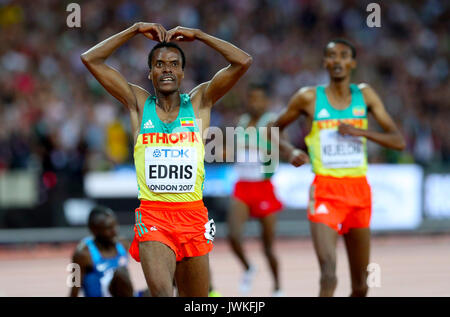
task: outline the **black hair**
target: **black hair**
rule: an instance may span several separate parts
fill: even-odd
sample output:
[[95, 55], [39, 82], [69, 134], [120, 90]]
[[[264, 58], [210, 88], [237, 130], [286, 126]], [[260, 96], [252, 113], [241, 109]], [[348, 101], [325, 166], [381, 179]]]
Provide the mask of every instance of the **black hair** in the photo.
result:
[[114, 212], [109, 208], [104, 206], [99, 205], [99, 206], [94, 207], [91, 211], [89, 215], [88, 222], [88, 226], [91, 227], [91, 226], [96, 224], [98, 218], [103, 215], [106, 216], [114, 216]]
[[186, 60], [185, 62], [185, 57], [184, 53], [180, 47], [176, 44], [171, 42], [161, 42], [159, 43], [153, 47], [148, 56], [148, 65], [150, 70], [152, 67], [152, 59], [155, 51], [158, 49], [166, 47], [170, 48], [174, 48], [178, 50], [180, 52], [182, 60], [182, 68], [184, 71]]
[[352, 58], [355, 59], [356, 57], [356, 49], [352, 43], [347, 40], [341, 38], [337, 38], [328, 42], [324, 49], [324, 54], [326, 54], [326, 50], [329, 44], [332, 43], [337, 43], [342, 44], [348, 46], [351, 50], [352, 54]]

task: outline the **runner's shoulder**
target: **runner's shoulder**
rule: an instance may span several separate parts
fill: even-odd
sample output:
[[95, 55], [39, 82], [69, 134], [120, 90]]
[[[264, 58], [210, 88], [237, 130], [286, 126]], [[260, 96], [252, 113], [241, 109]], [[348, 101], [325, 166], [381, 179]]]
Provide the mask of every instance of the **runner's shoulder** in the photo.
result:
[[360, 83], [358, 84], [357, 85], [357, 86], [363, 94], [372, 93], [374, 93], [375, 92], [373, 88], [367, 83]]
[[374, 102], [379, 99], [378, 95], [374, 89], [367, 83], [361, 83], [356, 86], [360, 89], [366, 103], [369, 107], [373, 104], [377, 102]]
[[131, 88], [135, 97], [136, 97], [136, 102], [139, 109], [143, 109], [144, 106], [147, 99], [150, 95], [150, 94], [148, 91], [141, 87], [137, 85], [130, 83], [129, 84], [129, 85]]
[[308, 86], [300, 88], [294, 95], [292, 99], [297, 107], [298, 106], [301, 108], [305, 108], [313, 104], [314, 104], [316, 96], [316, 87]]
[[300, 88], [296, 93], [296, 97], [297, 96], [304, 102], [311, 102], [315, 100], [316, 94], [316, 87], [308, 86]]
[[188, 94], [191, 100], [191, 103], [199, 106], [207, 106], [203, 103], [205, 102], [203, 97], [204, 95], [205, 90], [209, 84], [210, 83], [209, 81], [200, 84], [193, 88]]
[[207, 117], [210, 110], [213, 105], [213, 103], [205, 97], [205, 92], [210, 82], [211, 81], [207, 81], [200, 84], [195, 87], [188, 93], [187, 94], [190, 99], [192, 105], [195, 113], [196, 117], [202, 117], [203, 112], [204, 114], [205, 112]]
[[210, 81], [208, 81], [200, 84], [193, 88], [188, 94], [190, 98], [195, 98], [202, 95], [202, 94], [207, 87], [209, 85]]
[[74, 252], [72, 259], [75, 263], [86, 266], [90, 266], [92, 265], [92, 261], [88, 247], [84, 240], [82, 240], [77, 246]]

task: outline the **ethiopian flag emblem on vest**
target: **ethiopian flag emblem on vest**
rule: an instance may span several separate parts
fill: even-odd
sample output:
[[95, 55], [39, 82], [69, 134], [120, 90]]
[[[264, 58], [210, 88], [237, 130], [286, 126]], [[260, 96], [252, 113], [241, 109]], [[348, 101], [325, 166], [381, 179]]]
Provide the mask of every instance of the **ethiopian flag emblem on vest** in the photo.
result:
[[194, 127], [194, 119], [192, 118], [180, 118], [180, 122], [182, 127]]
[[360, 107], [356, 106], [352, 109], [353, 111], [353, 116], [364, 116], [366, 115], [365, 110], [365, 108], [364, 107]]

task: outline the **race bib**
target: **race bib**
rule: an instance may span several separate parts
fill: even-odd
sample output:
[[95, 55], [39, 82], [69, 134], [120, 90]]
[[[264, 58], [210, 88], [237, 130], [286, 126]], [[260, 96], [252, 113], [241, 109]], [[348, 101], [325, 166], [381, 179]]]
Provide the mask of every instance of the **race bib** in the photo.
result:
[[146, 183], [149, 189], [154, 192], [165, 193], [181, 193], [194, 192], [197, 172], [197, 155], [196, 148], [192, 147], [147, 147], [145, 150], [145, 171]]
[[320, 137], [321, 159], [323, 166], [327, 168], [349, 168], [358, 167], [364, 164], [364, 159], [365, 157], [363, 139], [362, 137], [346, 136], [339, 134], [337, 130], [324, 129], [320, 131]]
[[213, 241], [215, 237], [216, 229], [216, 227], [213, 219], [212, 219], [206, 223], [205, 226], [205, 231], [204, 235], [207, 240], [209, 240]]

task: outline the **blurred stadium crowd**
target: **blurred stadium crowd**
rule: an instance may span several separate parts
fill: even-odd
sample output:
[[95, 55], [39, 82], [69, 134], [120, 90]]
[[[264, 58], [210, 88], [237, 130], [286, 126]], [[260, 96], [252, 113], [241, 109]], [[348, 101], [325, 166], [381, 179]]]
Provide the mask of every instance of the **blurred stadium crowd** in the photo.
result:
[[[372, 145], [369, 149], [371, 162], [415, 162], [425, 166], [434, 165], [448, 166], [450, 162], [450, 139], [448, 130], [450, 91], [449, 74], [450, 64], [450, 2], [435, 0], [413, 1], [380, 1], [382, 28], [369, 28], [366, 24], [368, 1], [338, 0], [317, 1], [301, 0], [222, 0], [138, 1], [130, 0], [81, 2], [81, 28], [68, 28], [66, 7], [71, 1], [48, 0], [28, 1], [1, 1], [0, 6], [0, 170], [35, 169], [42, 173], [54, 172], [80, 176], [86, 171], [113, 169], [133, 162], [133, 149], [128, 112], [98, 84], [81, 63], [79, 55], [91, 46], [139, 21], [159, 22], [167, 29], [180, 25], [196, 28], [233, 43], [251, 54], [255, 60], [247, 75], [214, 108], [210, 125], [222, 127], [234, 126], [239, 114], [245, 111], [246, 87], [252, 80], [269, 84], [272, 110], [279, 113], [285, 107], [291, 95], [302, 86], [328, 83], [321, 63], [323, 47], [333, 37], [343, 37], [353, 41], [357, 49], [358, 68], [354, 75], [354, 82], [368, 82], [375, 88], [407, 139], [407, 150], [401, 154]], [[151, 83], [148, 79], [147, 55], [155, 42], [138, 35], [113, 54], [109, 60], [128, 80], [152, 91]], [[201, 43], [181, 43], [187, 57], [183, 90], [187, 92], [197, 84], [210, 78], [226, 62], [221, 56]], [[291, 140], [304, 149], [305, 124], [301, 121], [288, 130]], [[44, 183], [51, 187], [54, 181], [51, 173], [44, 177]]]

